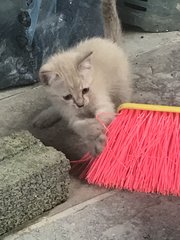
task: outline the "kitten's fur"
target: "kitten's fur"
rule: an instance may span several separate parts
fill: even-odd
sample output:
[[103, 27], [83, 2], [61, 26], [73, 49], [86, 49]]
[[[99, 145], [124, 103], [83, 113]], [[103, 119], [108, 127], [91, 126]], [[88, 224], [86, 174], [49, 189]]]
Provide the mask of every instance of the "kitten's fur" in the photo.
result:
[[[96, 115], [102, 113], [109, 113], [100, 115], [100, 119], [107, 125], [113, 119], [116, 108], [120, 103], [130, 101], [131, 93], [131, 84], [128, 60], [123, 50], [119, 45], [121, 38], [121, 29], [116, 10], [116, 0], [102, 0], [102, 9], [104, 21], [105, 39], [101, 38], [92, 38], [81, 42], [76, 46], [66, 51], [58, 53], [49, 58], [47, 62], [41, 67], [39, 74], [41, 80], [50, 96], [53, 106], [49, 109], [41, 113], [39, 117], [35, 119], [35, 125], [41, 127], [43, 124], [47, 126], [51, 124], [61, 117], [65, 118], [69, 123], [70, 127], [86, 141], [94, 141], [94, 147], [93, 154], [99, 153], [102, 149], [105, 138], [102, 125], [96, 119]], [[56, 110], [56, 115], [52, 114], [54, 107]]]

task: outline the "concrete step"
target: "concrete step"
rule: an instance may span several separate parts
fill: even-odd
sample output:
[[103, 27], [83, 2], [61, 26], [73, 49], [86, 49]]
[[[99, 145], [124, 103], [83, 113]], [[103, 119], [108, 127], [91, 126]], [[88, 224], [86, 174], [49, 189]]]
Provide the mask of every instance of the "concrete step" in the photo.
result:
[[27, 131], [23, 131], [21, 132], [15, 133], [9, 136], [0, 138], [0, 235], [19, 226], [19, 225], [23, 224], [46, 211], [67, 200], [69, 193], [69, 186], [70, 180], [69, 173], [70, 165], [64, 154], [51, 147], [45, 147], [40, 141], [35, 138]]
[[134, 193], [123, 191], [113, 191], [101, 195], [68, 209], [51, 217], [45, 217], [39, 222], [24, 229], [17, 234], [4, 238], [4, 240], [180, 240], [180, 198], [176, 197], [165, 197], [154, 194]]

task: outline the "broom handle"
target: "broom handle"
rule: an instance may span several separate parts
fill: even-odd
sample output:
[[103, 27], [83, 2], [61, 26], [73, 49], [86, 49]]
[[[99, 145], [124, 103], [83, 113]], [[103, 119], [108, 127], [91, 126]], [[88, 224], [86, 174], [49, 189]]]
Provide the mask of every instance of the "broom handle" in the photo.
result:
[[122, 110], [123, 109], [141, 110], [150, 111], [168, 112], [180, 113], [180, 107], [173, 106], [159, 105], [144, 104], [130, 103], [123, 103], [125, 104], [121, 104], [118, 108], [118, 112]]

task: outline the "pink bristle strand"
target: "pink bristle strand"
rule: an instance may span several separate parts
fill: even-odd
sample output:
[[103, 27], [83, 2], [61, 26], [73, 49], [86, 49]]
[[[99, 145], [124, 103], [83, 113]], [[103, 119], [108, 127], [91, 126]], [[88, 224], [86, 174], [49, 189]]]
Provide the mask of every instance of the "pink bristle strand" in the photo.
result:
[[116, 117], [108, 127], [107, 132], [107, 138], [108, 140], [105, 148], [101, 154], [95, 159], [91, 158], [89, 165], [85, 167], [83, 176], [89, 183], [110, 188], [129, 189], [127, 190], [136, 191], [158, 193], [166, 195], [172, 194], [175, 195], [180, 195], [180, 113], [171, 113], [137, 110], [129, 110], [123, 109]]
[[88, 170], [88, 166], [90, 165], [91, 161], [95, 160], [94, 159], [91, 155], [90, 153], [86, 153], [80, 160], [71, 161], [71, 168], [70, 173], [73, 175], [77, 176], [81, 179], [84, 179], [86, 176], [86, 174]]

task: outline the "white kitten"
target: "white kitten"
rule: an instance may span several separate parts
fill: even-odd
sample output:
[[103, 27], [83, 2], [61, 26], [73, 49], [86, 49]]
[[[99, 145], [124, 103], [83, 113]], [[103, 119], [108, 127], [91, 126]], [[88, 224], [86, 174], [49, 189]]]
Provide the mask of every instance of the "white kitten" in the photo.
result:
[[[44, 85], [51, 99], [53, 107], [42, 113], [39, 117], [35, 119], [35, 125], [39, 126], [43, 124], [47, 126], [54, 122], [59, 117], [63, 117], [68, 121], [71, 128], [84, 139], [86, 143], [94, 141], [94, 148], [93, 155], [98, 153], [103, 149], [105, 137], [104, 132], [104, 128], [95, 117], [100, 114], [100, 118], [105, 125], [108, 125], [112, 120], [117, 107], [120, 103], [130, 101], [131, 93], [131, 84], [128, 60], [122, 48], [112, 41], [116, 38], [119, 44], [121, 34], [119, 20], [117, 17], [116, 6], [116, 0], [102, 0], [105, 34], [109, 38], [113, 37], [113, 39], [93, 38], [80, 42], [78, 45], [66, 51], [58, 53], [49, 58], [47, 62], [41, 67], [39, 75], [41, 81]], [[58, 115], [53, 115], [51, 110], [55, 108]], [[111, 18], [107, 16], [106, 11]], [[49, 119], [49, 123], [45, 120]], [[109, 113], [107, 114], [101, 114], [102, 113]]]

